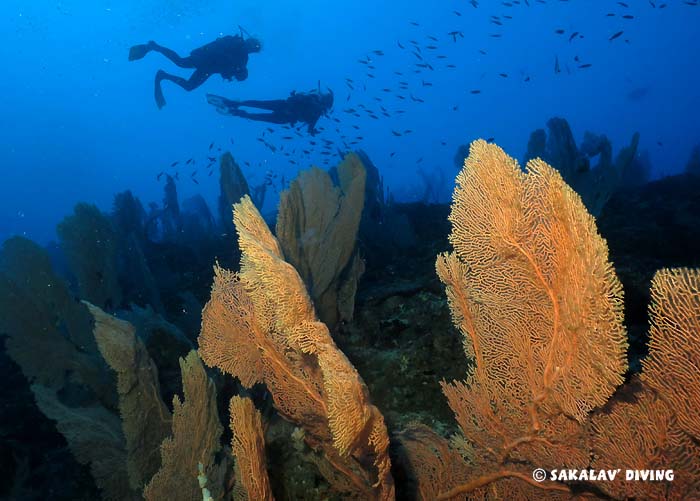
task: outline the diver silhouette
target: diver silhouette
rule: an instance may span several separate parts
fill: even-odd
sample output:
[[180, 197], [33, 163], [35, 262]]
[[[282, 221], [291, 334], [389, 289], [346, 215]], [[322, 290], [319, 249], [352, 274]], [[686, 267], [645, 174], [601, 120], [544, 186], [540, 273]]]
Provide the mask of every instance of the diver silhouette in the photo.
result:
[[209, 77], [215, 74], [219, 74], [225, 79], [229, 81], [233, 78], [241, 82], [248, 77], [247, 63], [249, 54], [260, 52], [261, 44], [259, 40], [253, 37], [245, 38], [241, 35], [221, 37], [210, 43], [191, 51], [190, 55], [186, 57], [181, 57], [174, 51], [160, 45], [153, 41], [131, 47], [129, 54], [129, 61], [140, 60], [152, 51], [159, 52], [179, 67], [195, 70], [188, 80], [171, 74], [159, 69], [155, 77], [155, 98], [157, 106], [160, 110], [166, 103], [162, 91], [161, 84], [162, 80], [168, 80], [178, 85], [187, 91], [194, 90], [204, 83]]
[[[245, 118], [252, 120], [278, 124], [284, 124], [295, 125], [298, 121], [307, 124], [309, 133], [314, 136], [317, 132], [315, 125], [321, 116], [327, 116], [333, 105], [333, 93], [330, 89], [327, 93], [313, 91], [308, 93], [292, 91], [288, 99], [264, 100], [246, 100], [240, 101], [230, 100], [218, 95], [207, 94], [207, 101], [216, 107], [218, 112], [227, 115]], [[253, 113], [239, 109], [242, 107], [256, 108], [269, 111], [269, 113]]]

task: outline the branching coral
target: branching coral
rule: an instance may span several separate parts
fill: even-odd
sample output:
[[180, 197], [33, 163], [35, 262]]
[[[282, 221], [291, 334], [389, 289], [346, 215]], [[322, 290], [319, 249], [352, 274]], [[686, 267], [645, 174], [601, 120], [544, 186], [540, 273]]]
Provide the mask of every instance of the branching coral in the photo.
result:
[[185, 359], [180, 359], [183, 385], [184, 398], [174, 395], [173, 402], [172, 435], [167, 437], [160, 446], [162, 465], [144, 489], [144, 498], [149, 501], [168, 500], [193, 500], [201, 496], [201, 491], [195, 474], [200, 464], [208, 479], [207, 486], [218, 500], [223, 494], [222, 467], [216, 465], [215, 456], [221, 448], [219, 443], [223, 428], [219, 420], [216, 403], [216, 393], [213, 382], [207, 377], [203, 366], [196, 352], [192, 350]]
[[539, 159], [529, 162], [527, 174], [498, 147], [479, 140], [473, 144], [464, 168], [458, 176], [450, 220], [454, 225], [450, 239], [455, 251], [439, 256], [436, 269], [445, 286], [455, 323], [463, 334], [466, 353], [475, 359], [475, 367], [465, 382], [442, 385], [466, 440], [481, 452], [475, 468], [492, 482], [518, 474], [529, 475], [532, 468], [522, 463], [551, 468], [587, 464], [584, 434], [580, 425], [592, 408], [604, 404], [620, 383], [625, 369], [626, 334], [622, 325], [622, 290], [607, 257], [607, 248], [578, 196], [566, 185], [558, 173]]
[[261, 416], [250, 399], [235, 396], [231, 400], [229, 406], [231, 430], [233, 430], [232, 449], [236, 459], [236, 476], [237, 484], [234, 493], [236, 499], [252, 501], [269, 501], [273, 499], [265, 464], [264, 440]]
[[[547, 480], [538, 483], [531, 478], [533, 469], [589, 468], [592, 449], [596, 468], [676, 468], [683, 473], [678, 485], [611, 483], [602, 488], [612, 497], [666, 498], [680, 495], [694, 497], [700, 483], [700, 471], [697, 446], [700, 393], [694, 378], [700, 363], [700, 273], [686, 270], [661, 271], [654, 280], [650, 353], [642, 377], [644, 384], [633, 402], [609, 404], [607, 411], [595, 412], [606, 404], [624, 378], [626, 339], [622, 321], [622, 289], [607, 258], [607, 248], [579, 197], [567, 186], [557, 172], [539, 159], [528, 162], [526, 173], [498, 147], [477, 140], [458, 178], [451, 215], [453, 252], [438, 256], [437, 271], [446, 288], [453, 319], [463, 335], [465, 351], [475, 365], [465, 381], [442, 385], [462, 432], [448, 449], [445, 440], [418, 427], [411, 428], [401, 440], [417, 478], [417, 488], [423, 499], [495, 498], [500, 499], [571, 496], [571, 485]], [[592, 486], [578, 485], [577, 489], [593, 493]]]
[[673, 469], [675, 477], [672, 482], [625, 482], [621, 479], [603, 486], [605, 491], [618, 498], [635, 497], [639, 499], [700, 499], [700, 390], [698, 380], [700, 365], [700, 270], [664, 269], [657, 272], [652, 282], [651, 294], [649, 355], [644, 362], [640, 381], [631, 386], [634, 391], [628, 401], [616, 402], [603, 412], [593, 418], [592, 444], [595, 455], [594, 468], [613, 468], [626, 464], [638, 469]]
[[313, 449], [323, 453], [321, 471], [336, 488], [355, 498], [366, 499], [391, 499], [393, 495], [393, 482], [389, 471], [388, 438], [382, 415], [369, 401], [366, 388], [358, 373], [335, 345], [326, 326], [315, 318], [314, 309], [300, 276], [290, 264], [284, 261], [279, 242], [273, 236], [249, 198], [245, 197], [233, 210], [242, 255], [240, 276], [217, 267], [211, 298], [203, 312], [202, 329], [199, 340], [200, 354], [205, 362], [239, 378], [246, 387], [264, 381], [273, 397], [275, 406], [281, 415], [305, 430], [305, 441]]
[[365, 169], [357, 154], [349, 154], [337, 168], [340, 187], [335, 187], [328, 173], [317, 168], [302, 172], [299, 176], [281, 196], [276, 232], [286, 260], [295, 267], [304, 281], [321, 320], [331, 328], [340, 320], [351, 320], [340, 313], [352, 313], [352, 305], [338, 305], [339, 292], [342, 287], [350, 287], [353, 294], [344, 296], [353, 300], [357, 283], [359, 262], [352, 257], [356, 252], [356, 240], [364, 205], [366, 174]]
[[127, 464], [130, 484], [133, 489], [141, 489], [160, 467], [159, 446], [170, 430], [171, 415], [161, 399], [156, 368], [149, 356], [144, 344], [136, 335], [132, 325], [105, 313], [95, 306], [87, 304], [95, 320], [94, 335], [101, 353], [109, 365], [117, 373], [117, 389], [119, 396], [119, 406], [123, 432], [126, 440]]

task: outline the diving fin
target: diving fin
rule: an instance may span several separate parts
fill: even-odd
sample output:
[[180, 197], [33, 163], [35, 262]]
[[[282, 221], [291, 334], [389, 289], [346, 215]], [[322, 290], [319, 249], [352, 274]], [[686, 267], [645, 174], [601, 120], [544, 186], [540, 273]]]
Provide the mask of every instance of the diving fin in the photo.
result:
[[207, 94], [206, 97], [208, 103], [216, 107], [218, 112], [225, 114], [232, 114], [237, 110], [239, 106], [239, 102], [230, 100], [218, 95], [211, 94]]
[[136, 45], [130, 48], [128, 60], [131, 61], [142, 59], [151, 49], [150, 44], [142, 44]]

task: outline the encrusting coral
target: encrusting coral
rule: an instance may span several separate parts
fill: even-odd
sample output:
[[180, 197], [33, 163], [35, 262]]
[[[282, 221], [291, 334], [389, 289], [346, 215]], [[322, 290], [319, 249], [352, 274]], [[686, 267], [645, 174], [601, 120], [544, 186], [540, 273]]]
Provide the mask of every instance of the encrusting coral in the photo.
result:
[[317, 320], [312, 303], [297, 270], [284, 260], [280, 244], [270, 232], [250, 198], [244, 197], [234, 208], [234, 220], [242, 253], [240, 275], [217, 267], [210, 300], [204, 308], [199, 345], [200, 354], [205, 362], [239, 378], [244, 386], [249, 387], [258, 382], [265, 383], [281, 416], [304, 429], [304, 441], [314, 451], [321, 472], [336, 490], [357, 499], [391, 499], [395, 496], [388, 452], [388, 437], [382, 414], [369, 401], [367, 389], [355, 369], [335, 345], [326, 326]]

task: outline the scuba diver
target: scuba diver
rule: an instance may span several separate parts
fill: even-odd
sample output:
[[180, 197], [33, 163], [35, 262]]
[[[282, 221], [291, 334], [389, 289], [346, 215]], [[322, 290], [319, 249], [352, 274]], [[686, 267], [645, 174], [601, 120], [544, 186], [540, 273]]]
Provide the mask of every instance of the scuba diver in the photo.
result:
[[188, 57], [180, 57], [175, 51], [161, 46], [153, 41], [131, 47], [129, 54], [129, 61], [140, 60], [152, 51], [159, 52], [179, 67], [195, 70], [188, 80], [171, 74], [159, 69], [155, 77], [155, 98], [158, 108], [162, 109], [166, 103], [162, 93], [161, 84], [163, 80], [170, 80], [187, 91], [194, 90], [205, 82], [210, 76], [218, 73], [225, 79], [230, 81], [234, 78], [239, 81], [245, 80], [248, 76], [247, 64], [249, 54], [260, 52], [261, 44], [259, 40], [253, 37], [243, 38], [244, 31], [241, 27], [241, 35], [219, 37], [213, 42], [193, 50]]
[[[293, 91], [287, 99], [265, 100], [252, 100], [236, 101], [227, 99], [217, 95], [207, 94], [207, 101], [216, 107], [218, 112], [227, 115], [245, 118], [252, 120], [278, 124], [288, 124], [294, 126], [298, 121], [307, 124], [309, 133], [314, 136], [317, 132], [315, 125], [321, 116], [327, 116], [333, 105], [333, 92], [329, 89], [328, 93], [321, 93], [320, 90], [306, 93]], [[269, 111], [269, 113], [253, 113], [240, 109], [242, 107], [256, 108]]]

